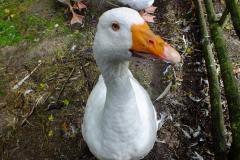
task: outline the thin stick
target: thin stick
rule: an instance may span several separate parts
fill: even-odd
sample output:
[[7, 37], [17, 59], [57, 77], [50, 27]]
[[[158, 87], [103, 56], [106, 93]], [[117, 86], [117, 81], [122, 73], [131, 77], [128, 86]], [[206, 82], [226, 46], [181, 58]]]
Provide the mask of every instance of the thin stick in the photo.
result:
[[67, 79], [63, 85], [57, 99], [56, 103], [58, 103], [63, 92], [69, 80], [72, 76], [75, 70], [75, 66], [70, 73]]
[[31, 109], [30, 111], [24, 119], [21, 124], [21, 126], [23, 126], [27, 123], [30, 124], [27, 119], [32, 115], [37, 105], [34, 105]]
[[106, 4], [107, 3], [115, 7], [119, 7], [119, 5], [113, 3], [107, 0], [106, 0]]
[[11, 89], [15, 90], [18, 89], [30, 76], [39, 68], [42, 63], [40, 62], [33, 70], [20, 81]]

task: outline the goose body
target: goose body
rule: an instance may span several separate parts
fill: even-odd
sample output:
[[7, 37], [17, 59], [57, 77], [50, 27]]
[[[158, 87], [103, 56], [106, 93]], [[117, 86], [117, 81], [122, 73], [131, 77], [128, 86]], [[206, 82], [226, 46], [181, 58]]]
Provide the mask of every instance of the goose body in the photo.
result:
[[93, 47], [94, 55], [98, 66], [102, 74], [99, 78], [96, 85], [89, 96], [86, 107], [82, 127], [82, 134], [90, 150], [98, 159], [105, 160], [134, 160], [141, 159], [149, 153], [155, 143], [158, 127], [158, 123], [155, 109], [148, 94], [133, 76], [128, 68], [129, 60], [135, 52], [143, 52], [152, 54], [168, 61], [177, 62], [180, 60], [179, 54], [158, 36], [154, 35], [139, 13], [132, 9], [126, 8], [117, 8], [105, 12], [100, 18], [98, 25]]
[[[112, 89], [118, 91], [117, 95], [112, 93], [111, 89], [107, 91], [107, 88], [103, 79], [100, 75], [100, 77], [97, 84], [93, 90], [89, 98], [85, 116], [89, 121], [84, 126], [84, 137], [91, 151], [97, 158], [102, 159], [122, 160], [139, 159], [143, 158], [152, 148], [156, 139], [157, 123], [156, 113], [151, 101], [147, 93], [137, 81], [129, 72], [125, 79], [120, 80], [114, 79], [109, 86], [118, 84], [120, 88]], [[124, 96], [119, 97], [119, 92], [124, 92]], [[112, 106], [105, 106], [106, 103], [110, 103]]]
[[147, 8], [153, 5], [154, 1], [155, 0], [117, 0], [120, 2], [131, 7], [132, 8], [138, 10], [142, 10]]

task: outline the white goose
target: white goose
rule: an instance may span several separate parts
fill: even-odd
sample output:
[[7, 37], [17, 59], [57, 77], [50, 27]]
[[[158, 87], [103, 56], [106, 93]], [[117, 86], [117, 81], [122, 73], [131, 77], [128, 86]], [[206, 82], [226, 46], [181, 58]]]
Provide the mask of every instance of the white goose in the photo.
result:
[[149, 27], [137, 11], [126, 7], [109, 10], [100, 17], [98, 25], [93, 48], [96, 61], [99, 68], [102, 73], [96, 85], [92, 91], [89, 97], [86, 108], [82, 128], [82, 134], [90, 150], [98, 159], [105, 160], [133, 160], [140, 159], [147, 155], [154, 145], [158, 128], [158, 122], [155, 109], [150, 99], [148, 94], [133, 76], [128, 68], [129, 61], [134, 54], [141, 53], [151, 54], [164, 60], [175, 63], [181, 60], [179, 53], [151, 31]]

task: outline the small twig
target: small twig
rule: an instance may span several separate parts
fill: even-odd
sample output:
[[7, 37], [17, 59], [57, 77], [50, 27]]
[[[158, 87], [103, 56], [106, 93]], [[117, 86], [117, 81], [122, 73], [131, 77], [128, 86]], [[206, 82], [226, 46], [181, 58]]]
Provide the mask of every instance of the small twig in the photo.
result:
[[28, 120], [27, 120], [33, 113], [37, 105], [38, 104], [34, 105], [31, 109], [31, 110], [24, 119], [21, 124], [21, 126], [23, 126], [27, 123], [30, 124]]
[[92, 87], [93, 86], [89, 83], [89, 79], [87, 75], [87, 71], [85, 69], [83, 65], [81, 68], [82, 70], [87, 83], [88, 91], [91, 91]]
[[[51, 102], [48, 106], [46, 110], [47, 111], [54, 109], [60, 109], [63, 105], [59, 103], [60, 97], [61, 97], [64, 90], [67, 84], [72, 76], [74, 71], [75, 71], [75, 66], [70, 73], [67, 79], [64, 83], [58, 95], [56, 102]], [[48, 98], [48, 96], [46, 100], [45, 98], [45, 102], [46, 102]], [[51, 95], [50, 93], [49, 97]]]
[[13, 90], [17, 89], [30, 77], [39, 67], [42, 63], [40, 61], [39, 64], [27, 75], [20, 81], [12, 88]]
[[53, 91], [47, 95], [45, 99], [43, 100], [42, 104], [45, 104], [46, 102], [49, 98], [50, 97], [52, 96], [55, 91], [56, 90]]
[[25, 117], [21, 124], [21, 126], [22, 126], [27, 123], [33, 126], [28, 120], [28, 118], [32, 115], [35, 110], [36, 107], [41, 103], [44, 96], [39, 96], [41, 97], [37, 98], [36, 103], [31, 109], [30, 111]]
[[195, 151], [194, 154], [196, 156], [192, 156], [192, 159], [195, 160], [204, 160], [204, 158]]
[[58, 103], [61, 96], [66, 86], [69, 81], [69, 80], [72, 76], [74, 71], [75, 71], [75, 66], [70, 73], [67, 79], [63, 85], [57, 99], [56, 103]]
[[115, 7], [119, 7], [119, 5], [113, 3], [107, 0], [106, 0], [106, 4], [107, 3]]
[[32, 124], [26, 119], [25, 123], [29, 124], [30, 126], [34, 127], [34, 125]]
[[176, 41], [171, 38], [167, 38], [162, 36], [160, 37], [164, 40], [170, 41], [174, 41], [174, 42]]

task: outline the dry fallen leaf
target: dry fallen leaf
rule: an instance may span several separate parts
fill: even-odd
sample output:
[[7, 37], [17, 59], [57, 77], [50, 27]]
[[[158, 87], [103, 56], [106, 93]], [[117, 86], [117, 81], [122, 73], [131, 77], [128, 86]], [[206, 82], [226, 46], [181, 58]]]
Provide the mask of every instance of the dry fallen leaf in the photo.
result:
[[75, 4], [74, 2], [73, 8], [75, 9], [79, 9], [80, 10], [88, 7], [84, 4], [80, 2], [76, 2]]
[[151, 6], [147, 8], [144, 10], [148, 13], [154, 13], [156, 11], [157, 7], [153, 6]]
[[76, 23], [78, 23], [82, 24], [83, 22], [84, 16], [76, 14], [77, 13], [74, 13], [70, 23], [72, 25]]
[[155, 16], [152, 15], [146, 12], [142, 14], [141, 13], [142, 18], [147, 22], [153, 23], [154, 21]]

